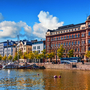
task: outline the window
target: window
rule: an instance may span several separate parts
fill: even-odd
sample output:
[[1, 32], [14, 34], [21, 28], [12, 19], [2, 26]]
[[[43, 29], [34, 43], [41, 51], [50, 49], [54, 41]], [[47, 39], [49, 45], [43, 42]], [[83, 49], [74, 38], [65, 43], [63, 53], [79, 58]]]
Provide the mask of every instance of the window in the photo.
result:
[[61, 39], [62, 41], [62, 36]]
[[68, 42], [66, 42], [66, 45], [68, 45]]
[[89, 45], [90, 43], [90, 38], [88, 41]]
[[65, 42], [64, 45], [65, 47]]
[[58, 40], [57, 36], [56, 38], [56, 42]]
[[69, 46], [71, 44], [69, 41]]
[[78, 37], [80, 37], [80, 34], [78, 34]]
[[77, 43], [77, 41], [75, 41], [75, 46]]
[[65, 40], [65, 35], [64, 38]]
[[55, 42], [55, 37], [54, 40]]
[[57, 43], [56, 46], [57, 48]]
[[51, 41], [53, 41], [53, 38], [51, 38]]
[[47, 38], [47, 41], [49, 41], [49, 38]]
[[60, 48], [60, 43], [58, 45]]
[[74, 37], [72, 34], [72, 39]]
[[73, 41], [72, 44], [73, 46]]
[[80, 41], [78, 41], [78, 46], [80, 43]]
[[79, 53], [79, 49], [78, 47], [78, 51]]
[[82, 33], [82, 37], [86, 36], [84, 35], [86, 34]]
[[55, 48], [55, 43], [54, 46]]
[[88, 36], [90, 36], [90, 30], [88, 33]]
[[75, 33], [75, 38], [77, 38], [77, 35]]
[[36, 50], [38, 51], [39, 54], [40, 52], [40, 50]]
[[70, 34], [69, 36], [69, 40], [71, 38]]
[[36, 49], [36, 46], [34, 46], [33, 49]]
[[77, 51], [76, 47], [75, 49], [75, 53]]
[[90, 51], [90, 47], [88, 47], [89, 52]]
[[60, 37], [57, 39], [60, 40]]
[[40, 49], [40, 46], [37, 46], [37, 49]]
[[68, 36], [66, 36], [66, 39], [68, 39]]
[[90, 27], [90, 25], [87, 26]]

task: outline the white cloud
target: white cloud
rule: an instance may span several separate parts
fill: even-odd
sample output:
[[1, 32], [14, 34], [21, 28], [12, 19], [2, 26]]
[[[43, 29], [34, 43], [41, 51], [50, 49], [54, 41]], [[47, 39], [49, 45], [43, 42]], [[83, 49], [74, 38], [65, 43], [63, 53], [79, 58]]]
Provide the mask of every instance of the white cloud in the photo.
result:
[[32, 29], [31, 28], [31, 27], [26, 24], [26, 23], [21, 21], [16, 23], [17, 22], [11, 21], [4, 21], [0, 23], [0, 38], [14, 38], [19, 34], [22, 29], [23, 28], [24, 28], [25, 34], [25, 35], [29, 35], [30, 34]]
[[49, 12], [40, 11], [39, 16], [38, 14], [39, 22], [41, 23], [35, 23], [35, 25], [33, 27], [34, 32], [32, 33], [39, 37], [44, 38], [45, 38], [46, 31], [49, 29], [54, 30], [52, 29], [56, 29], [61, 26], [62, 26], [64, 22], [58, 22], [58, 18], [56, 17], [51, 16], [53, 15], [49, 15]]
[[0, 23], [3, 19], [4, 21], [4, 18], [1, 12], [0, 15]]

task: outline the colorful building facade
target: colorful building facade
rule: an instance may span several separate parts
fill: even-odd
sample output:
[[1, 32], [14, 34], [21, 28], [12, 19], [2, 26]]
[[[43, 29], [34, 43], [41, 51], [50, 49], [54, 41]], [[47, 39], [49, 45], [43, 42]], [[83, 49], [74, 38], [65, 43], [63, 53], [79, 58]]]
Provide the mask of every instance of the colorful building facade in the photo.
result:
[[74, 25], [74, 24], [63, 26], [57, 28], [59, 29], [53, 30], [47, 30], [46, 35], [46, 49], [47, 53], [51, 53], [49, 52], [54, 51], [56, 54], [55, 58], [56, 56], [57, 58], [57, 49], [61, 46], [59, 45], [63, 45], [64, 49], [65, 47], [64, 57], [66, 57], [68, 53], [69, 50], [72, 49], [74, 50], [74, 57], [80, 57], [85, 60], [86, 60], [85, 54], [89, 49], [90, 51], [90, 16], [88, 16], [86, 21], [83, 23], [78, 24]]

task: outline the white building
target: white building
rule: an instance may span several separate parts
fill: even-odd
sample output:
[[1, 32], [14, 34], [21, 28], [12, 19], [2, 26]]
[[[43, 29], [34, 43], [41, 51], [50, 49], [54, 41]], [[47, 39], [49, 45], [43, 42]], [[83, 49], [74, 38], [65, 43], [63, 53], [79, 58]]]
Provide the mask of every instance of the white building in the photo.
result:
[[[15, 41], [11, 41], [7, 40], [8, 41], [2, 42], [0, 44], [0, 53], [2, 56], [6, 55], [7, 57], [10, 53], [10, 55], [14, 56], [13, 52], [14, 54], [13, 49], [16, 49], [15, 48]], [[14, 51], [15, 51], [16, 50], [14, 50]]]
[[43, 51], [44, 48], [45, 50], [45, 41], [36, 41], [38, 42], [34, 42], [32, 45], [32, 52], [38, 51], [40, 54], [42, 50]]

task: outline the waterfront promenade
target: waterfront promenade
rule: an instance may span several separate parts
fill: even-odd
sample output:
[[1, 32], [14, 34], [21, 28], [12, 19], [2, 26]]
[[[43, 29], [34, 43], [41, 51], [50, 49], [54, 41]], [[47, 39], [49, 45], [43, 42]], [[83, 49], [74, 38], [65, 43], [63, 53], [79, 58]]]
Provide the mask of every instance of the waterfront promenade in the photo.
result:
[[[43, 66], [47, 69], [62, 69], [65, 70], [63, 69], [68, 70], [90, 70], [90, 62], [85, 62], [83, 65], [80, 61], [80, 63], [76, 63], [66, 64], [53, 64], [49, 62], [47, 63], [27, 63], [31, 65], [34, 64], [35, 64], [39, 66]], [[20, 65], [23, 65], [23, 63], [20, 63]]]

